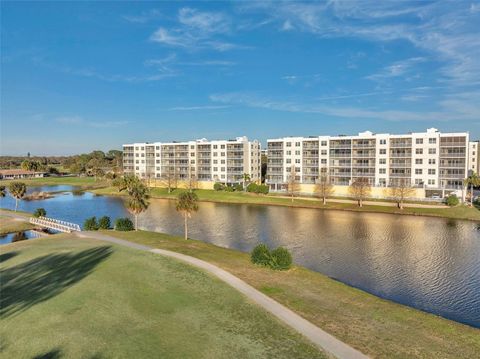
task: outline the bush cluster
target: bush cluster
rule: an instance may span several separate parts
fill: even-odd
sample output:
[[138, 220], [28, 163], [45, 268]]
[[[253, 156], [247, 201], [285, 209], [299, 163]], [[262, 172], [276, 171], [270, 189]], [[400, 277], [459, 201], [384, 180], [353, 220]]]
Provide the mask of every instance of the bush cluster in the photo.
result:
[[47, 212], [46, 211], [44, 208], [37, 208], [33, 213], [33, 217], [39, 218], [37, 217], [45, 217]]
[[115, 230], [120, 231], [130, 231], [134, 230], [134, 226], [132, 221], [128, 218], [118, 218], [115, 222]]
[[223, 183], [216, 182], [214, 185], [214, 189], [215, 191], [219, 191], [234, 192], [234, 191], [239, 192], [243, 191], [244, 189], [242, 184], [236, 184], [232, 186], [223, 184]]
[[91, 231], [95, 231], [99, 229], [99, 225], [98, 225], [96, 217], [95, 216], [86, 219], [83, 226], [84, 230]]
[[265, 244], [259, 244], [252, 250], [251, 255], [251, 261], [255, 264], [269, 267], [275, 270], [286, 270], [290, 268], [292, 264], [292, 257], [289, 251], [285, 248], [279, 247], [271, 251], [268, 248]]
[[247, 191], [250, 192], [260, 194], [267, 194], [269, 193], [269, 189], [268, 185], [261, 184], [259, 185], [255, 183], [250, 183], [247, 187]]
[[109, 216], [104, 216], [99, 219], [98, 224], [99, 229], [110, 229], [111, 227], [111, 221]]
[[447, 197], [446, 202], [447, 205], [453, 207], [453, 206], [457, 206], [459, 204], [459, 200], [457, 196], [455, 194], [451, 194], [451, 195]]

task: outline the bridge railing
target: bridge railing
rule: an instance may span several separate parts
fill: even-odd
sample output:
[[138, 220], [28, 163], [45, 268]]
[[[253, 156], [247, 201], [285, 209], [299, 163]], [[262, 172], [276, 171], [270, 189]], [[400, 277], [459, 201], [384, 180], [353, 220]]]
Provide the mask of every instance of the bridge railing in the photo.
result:
[[81, 231], [81, 227], [77, 224], [64, 221], [51, 218], [43, 217], [30, 217], [30, 223], [37, 225], [60, 231], [69, 233], [73, 231]]

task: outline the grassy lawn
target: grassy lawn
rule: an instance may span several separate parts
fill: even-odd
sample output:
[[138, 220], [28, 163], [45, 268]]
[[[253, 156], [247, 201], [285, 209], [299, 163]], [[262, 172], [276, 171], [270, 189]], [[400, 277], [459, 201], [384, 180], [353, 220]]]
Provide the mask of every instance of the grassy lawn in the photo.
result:
[[[389, 207], [377, 205], [365, 205], [361, 208], [355, 204], [347, 203], [328, 203], [324, 206], [320, 200], [313, 200], [309, 199], [295, 198], [293, 202], [287, 198], [282, 198], [275, 195], [258, 195], [250, 193], [236, 192], [228, 192], [208, 190], [196, 190], [199, 200], [204, 201], [244, 204], [279, 205], [284, 206], [342, 210], [370, 212], [401, 214], [433, 216], [457, 219], [466, 219], [480, 221], [480, 210], [473, 207], [462, 206], [441, 208], [404, 208], [402, 211], [395, 207]], [[152, 188], [151, 193], [152, 197], [170, 199], [176, 198], [178, 194], [181, 190], [175, 190], [169, 194], [166, 188]], [[106, 187], [92, 191], [98, 194], [109, 195], [123, 195], [114, 187]]]
[[187, 254], [213, 263], [235, 275], [293, 310], [315, 324], [368, 355], [377, 358], [469, 358], [480, 357], [480, 330], [382, 299], [346, 285], [320, 274], [298, 266], [286, 272], [275, 271], [252, 265], [247, 254], [193, 240], [186, 241], [181, 238], [154, 232], [121, 232], [109, 231], [111, 235], [134, 242]]
[[[44, 177], [46, 178], [23, 179], [17, 181], [24, 182], [28, 186], [36, 186], [59, 185], [65, 185], [80, 186], [86, 188], [98, 188], [108, 186], [108, 182], [104, 180], [99, 180], [95, 181], [94, 177]], [[0, 180], [0, 185], [9, 186], [7, 185], [13, 181], [11, 180]]]
[[325, 358], [324, 354], [298, 334], [282, 324], [269, 314], [247, 300], [231, 287], [199, 270], [170, 258], [92, 240], [73, 238], [68, 235], [58, 235], [50, 238], [29, 240], [1, 247], [1, 269], [0, 356], [4, 358], [258, 358]]
[[23, 221], [15, 220], [6, 216], [2, 216], [0, 213], [0, 235], [2, 235], [13, 232], [18, 232], [26, 230], [32, 229], [34, 226], [27, 222]]

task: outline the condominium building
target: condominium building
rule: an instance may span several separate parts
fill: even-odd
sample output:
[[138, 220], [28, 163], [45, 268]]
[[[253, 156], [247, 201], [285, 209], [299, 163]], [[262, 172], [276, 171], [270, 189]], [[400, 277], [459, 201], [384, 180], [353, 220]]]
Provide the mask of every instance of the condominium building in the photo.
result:
[[261, 144], [257, 141], [249, 141], [247, 137], [239, 137], [234, 140], [219, 140], [209, 141], [204, 139], [182, 142], [172, 142], [136, 143], [123, 145], [123, 156], [124, 172], [134, 174], [141, 178], [152, 180], [174, 179], [180, 181], [187, 181], [193, 178], [199, 182], [204, 182], [203, 188], [212, 187], [214, 182], [219, 182], [227, 184], [233, 184], [242, 183], [244, 174], [249, 174], [250, 181], [257, 182], [261, 180]]
[[311, 192], [321, 173], [326, 173], [334, 186], [349, 186], [356, 178], [366, 178], [373, 187], [384, 187], [402, 183], [408, 183], [418, 188], [431, 189], [454, 190], [462, 188], [462, 181], [468, 174], [469, 133], [441, 133], [432, 127], [425, 132], [401, 135], [383, 134], [376, 134], [367, 131], [354, 136], [335, 136], [291, 137], [267, 140], [268, 160], [267, 175], [266, 179], [271, 191], [285, 190], [291, 174], [295, 173], [296, 180], [303, 185], [303, 192]]
[[468, 168], [469, 174], [475, 173], [477, 174], [479, 173], [480, 159], [478, 152], [480, 143], [480, 141], [474, 141], [469, 143], [468, 165]]

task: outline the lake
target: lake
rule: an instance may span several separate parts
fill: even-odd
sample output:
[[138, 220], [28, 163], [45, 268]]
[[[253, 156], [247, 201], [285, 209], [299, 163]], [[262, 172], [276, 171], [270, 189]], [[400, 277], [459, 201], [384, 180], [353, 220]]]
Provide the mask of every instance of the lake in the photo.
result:
[[[284, 246], [290, 250], [296, 263], [378, 296], [480, 328], [480, 231], [476, 222], [426, 217], [268, 206], [210, 203], [200, 203], [200, 210], [190, 219], [189, 236], [216, 245], [248, 252], [261, 241], [271, 247]], [[120, 197], [97, 196], [87, 192], [81, 195], [73, 195], [69, 186], [31, 187], [28, 191], [67, 191], [49, 199], [38, 201], [20, 201], [19, 210], [32, 211], [39, 207], [46, 208], [48, 216], [80, 224], [88, 217], [108, 215], [113, 219], [128, 216]], [[146, 213], [139, 216], [139, 224], [142, 229], [178, 235], [183, 235], [183, 219], [175, 210], [175, 201], [154, 199]], [[14, 208], [14, 201], [8, 196], [0, 200], [1, 208]]]

